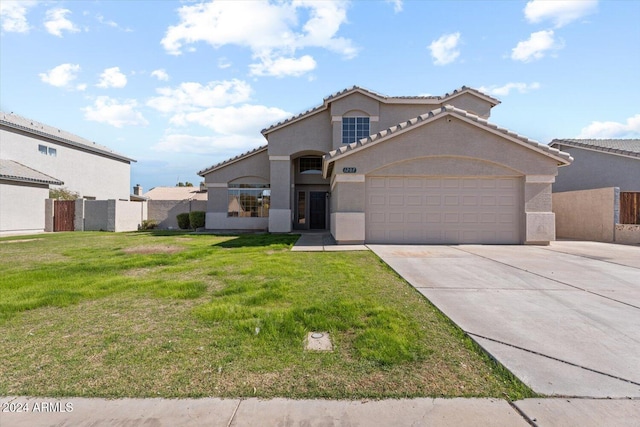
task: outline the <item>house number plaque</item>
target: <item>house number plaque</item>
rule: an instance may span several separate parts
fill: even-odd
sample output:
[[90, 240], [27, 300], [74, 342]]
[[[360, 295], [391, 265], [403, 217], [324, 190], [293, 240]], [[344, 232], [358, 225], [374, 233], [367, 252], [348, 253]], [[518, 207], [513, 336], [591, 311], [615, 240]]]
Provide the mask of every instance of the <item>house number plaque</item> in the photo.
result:
[[344, 167], [343, 169], [343, 173], [356, 173], [356, 167]]

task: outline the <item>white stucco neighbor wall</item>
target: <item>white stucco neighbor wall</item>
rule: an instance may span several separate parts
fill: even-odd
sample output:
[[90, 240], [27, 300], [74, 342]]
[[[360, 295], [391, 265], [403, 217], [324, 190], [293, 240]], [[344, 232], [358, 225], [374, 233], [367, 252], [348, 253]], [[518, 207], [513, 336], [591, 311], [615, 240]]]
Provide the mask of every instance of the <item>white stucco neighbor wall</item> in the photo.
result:
[[29, 184], [0, 180], [0, 236], [37, 233], [45, 231], [45, 217], [44, 213], [45, 201], [48, 196], [48, 185]]
[[113, 232], [136, 231], [141, 224], [143, 220], [147, 219], [147, 202], [137, 202], [114, 200], [99, 201], [79, 199], [76, 202], [74, 225], [75, 231], [109, 231]]
[[[63, 187], [79, 193], [81, 197], [91, 197], [99, 200], [114, 199], [129, 199], [130, 193], [130, 163], [122, 160], [118, 160], [95, 153], [85, 151], [42, 137], [37, 137], [0, 128], [0, 158], [13, 160], [56, 178], [64, 182]], [[38, 150], [39, 145], [56, 148], [56, 156], [42, 155]]]

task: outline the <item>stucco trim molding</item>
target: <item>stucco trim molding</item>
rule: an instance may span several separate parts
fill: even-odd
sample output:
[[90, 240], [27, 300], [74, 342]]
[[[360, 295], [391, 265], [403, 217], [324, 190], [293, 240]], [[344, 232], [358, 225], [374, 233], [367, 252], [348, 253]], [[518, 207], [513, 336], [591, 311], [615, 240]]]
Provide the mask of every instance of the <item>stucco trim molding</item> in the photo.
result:
[[551, 184], [555, 182], [555, 176], [553, 175], [526, 175], [525, 179], [525, 183], [540, 183]]
[[[341, 122], [343, 118], [343, 116], [332, 116], [332, 123], [337, 122]], [[379, 122], [379, 116], [368, 116], [371, 122]]]
[[205, 186], [208, 188], [227, 188], [229, 184], [225, 183], [205, 183]]
[[341, 182], [348, 183], [364, 183], [366, 179], [364, 174], [338, 174], [333, 177], [331, 184], [331, 189], [333, 190], [336, 184]]

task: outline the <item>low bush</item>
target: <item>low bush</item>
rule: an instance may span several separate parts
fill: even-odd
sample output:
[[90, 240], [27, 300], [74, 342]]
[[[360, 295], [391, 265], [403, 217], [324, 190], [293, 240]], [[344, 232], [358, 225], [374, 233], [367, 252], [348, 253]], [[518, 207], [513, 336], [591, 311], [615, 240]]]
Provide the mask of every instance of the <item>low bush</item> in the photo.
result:
[[189, 229], [190, 227], [190, 214], [188, 213], [182, 213], [177, 215], [177, 222], [180, 229]]
[[142, 231], [145, 230], [151, 230], [156, 229], [158, 225], [158, 221], [154, 220], [143, 220], [141, 224], [138, 229]]
[[189, 217], [190, 227], [194, 229], [201, 228], [205, 227], [205, 212], [203, 211], [194, 211], [190, 212]]

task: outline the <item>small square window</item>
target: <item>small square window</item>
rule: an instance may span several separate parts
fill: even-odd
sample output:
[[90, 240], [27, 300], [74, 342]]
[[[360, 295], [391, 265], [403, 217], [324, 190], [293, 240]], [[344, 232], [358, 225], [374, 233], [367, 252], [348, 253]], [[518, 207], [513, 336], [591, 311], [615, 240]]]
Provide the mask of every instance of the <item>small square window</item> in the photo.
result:
[[57, 150], [54, 148], [49, 147], [48, 150], [49, 157], [50, 156], [56, 157], [57, 155]]
[[47, 147], [44, 145], [38, 145], [38, 149], [41, 154], [47, 155]]

